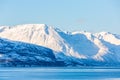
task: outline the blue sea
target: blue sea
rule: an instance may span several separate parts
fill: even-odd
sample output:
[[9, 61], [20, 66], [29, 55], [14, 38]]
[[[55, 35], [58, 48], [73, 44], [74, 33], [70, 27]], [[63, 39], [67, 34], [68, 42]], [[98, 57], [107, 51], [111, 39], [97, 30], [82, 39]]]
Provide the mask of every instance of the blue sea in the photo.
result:
[[26, 68], [18, 68], [8, 67], [10, 68], [6, 67], [8, 68], [0, 68], [0, 80], [120, 80], [120, 68], [72, 68], [68, 67], [64, 68], [48, 68], [50, 67], [45, 68], [41, 67], [43, 68], [38, 67]]

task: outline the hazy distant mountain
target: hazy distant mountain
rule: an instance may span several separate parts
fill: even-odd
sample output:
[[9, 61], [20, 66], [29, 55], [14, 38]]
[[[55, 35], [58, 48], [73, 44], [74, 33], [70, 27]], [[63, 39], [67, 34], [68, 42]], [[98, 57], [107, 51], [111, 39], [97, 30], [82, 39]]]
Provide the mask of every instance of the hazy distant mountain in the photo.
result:
[[[120, 61], [120, 35], [109, 33], [111, 32], [107, 32], [93, 33], [95, 34], [88, 32], [83, 31], [71, 32], [64, 32], [59, 29], [48, 26], [44, 24], [27, 24], [23, 25], [18, 25], [13, 27], [9, 27], [5, 26], [0, 27], [0, 37], [2, 38], [6, 38], [12, 40], [25, 42], [34, 44], [46, 47], [52, 49], [56, 58], [62, 60], [69, 62], [71, 57], [72, 60], [70, 61], [78, 59], [77, 61], [84, 60], [88, 61], [88, 62], [92, 60], [96, 61], [110, 64], [119, 63]], [[82, 61], [83, 63], [86, 61]]]

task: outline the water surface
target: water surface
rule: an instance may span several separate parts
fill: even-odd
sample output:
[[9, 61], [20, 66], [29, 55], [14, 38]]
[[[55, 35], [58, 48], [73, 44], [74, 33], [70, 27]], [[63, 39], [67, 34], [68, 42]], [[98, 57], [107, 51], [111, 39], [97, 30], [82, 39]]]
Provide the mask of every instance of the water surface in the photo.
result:
[[120, 69], [118, 68], [41, 68], [35, 67], [33, 68], [0, 68], [0, 80], [120, 80]]

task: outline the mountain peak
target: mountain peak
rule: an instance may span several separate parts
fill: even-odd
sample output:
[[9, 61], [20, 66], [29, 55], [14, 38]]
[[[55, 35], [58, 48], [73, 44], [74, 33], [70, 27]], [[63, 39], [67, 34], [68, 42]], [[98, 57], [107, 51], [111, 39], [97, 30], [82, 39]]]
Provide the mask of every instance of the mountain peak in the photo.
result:
[[[115, 55], [113, 52], [120, 53], [119, 50], [119, 48], [115, 48], [115, 51], [111, 50], [113, 47], [118, 46], [120, 45], [120, 36], [116, 36], [116, 35], [109, 32], [103, 32], [94, 34], [86, 31], [80, 31], [69, 33], [68, 32], [66, 33], [63, 31], [57, 28], [55, 28], [48, 26], [45, 24], [24, 24], [22, 25], [18, 25], [11, 28], [5, 29], [4, 30], [0, 32], [0, 37], [5, 38], [7, 38], [11, 40], [21, 41], [29, 43], [32, 43], [37, 45], [41, 45], [49, 48], [52, 49], [57, 52], [65, 54], [65, 55], [74, 57], [79, 58], [91, 58], [96, 55], [98, 56], [96, 57], [102, 60], [102, 58], [107, 59], [106, 57], [107, 56], [103, 57], [105, 55], [110, 55], [106, 53], [113, 53]], [[1, 30], [3, 29], [2, 27]], [[116, 52], [117, 51], [119, 52]]]
[[24, 28], [22, 27], [27, 28], [44, 28], [49, 27], [45, 24], [21, 24], [23, 25], [18, 25], [11, 28], [20, 27], [21, 27]]

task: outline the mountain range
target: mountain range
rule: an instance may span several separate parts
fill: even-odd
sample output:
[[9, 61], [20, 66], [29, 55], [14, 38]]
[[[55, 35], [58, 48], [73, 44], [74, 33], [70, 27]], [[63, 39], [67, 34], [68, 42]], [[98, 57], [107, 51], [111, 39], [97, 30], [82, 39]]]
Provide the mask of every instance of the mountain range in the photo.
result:
[[72, 66], [76, 65], [81, 66], [104, 66], [108, 65], [112, 66], [119, 65], [120, 61], [120, 35], [107, 32], [91, 33], [86, 31], [66, 32], [54, 27], [48, 26], [45, 24], [25, 24], [23, 25], [19, 25], [10, 27], [8, 26], [1, 26], [0, 29], [0, 57], [1, 61], [0, 61], [2, 65], [20, 65], [25, 64], [25, 65], [29, 64], [33, 65], [37, 65], [46, 66], [44, 65], [53, 66]]

